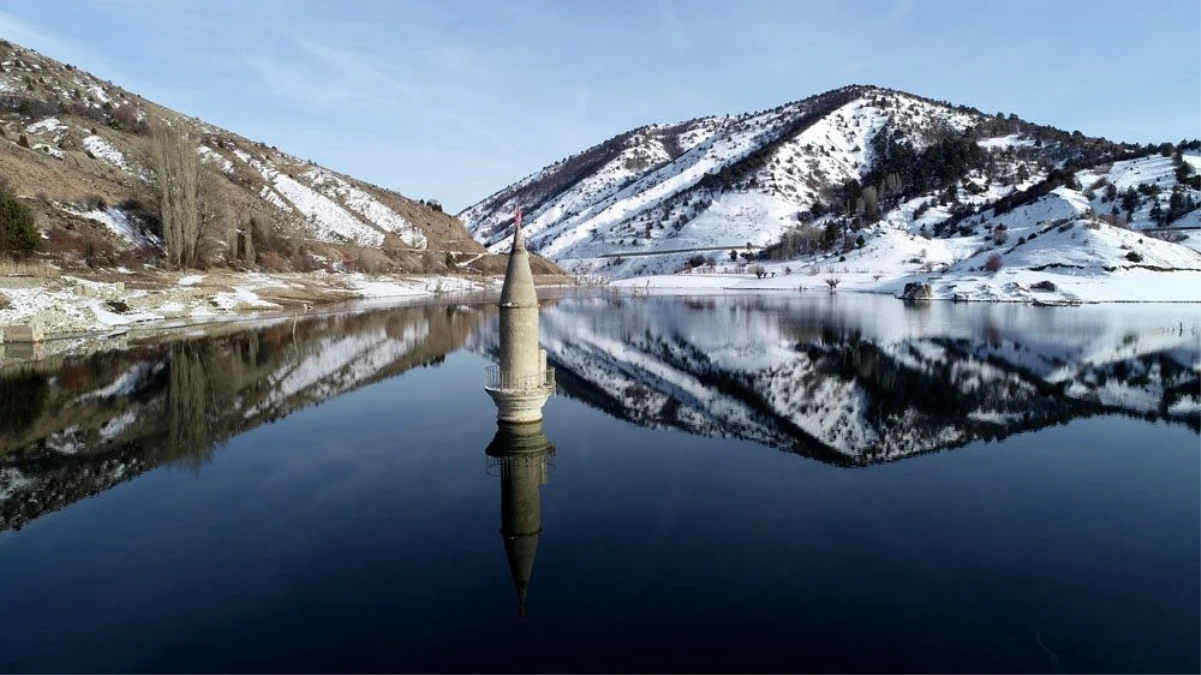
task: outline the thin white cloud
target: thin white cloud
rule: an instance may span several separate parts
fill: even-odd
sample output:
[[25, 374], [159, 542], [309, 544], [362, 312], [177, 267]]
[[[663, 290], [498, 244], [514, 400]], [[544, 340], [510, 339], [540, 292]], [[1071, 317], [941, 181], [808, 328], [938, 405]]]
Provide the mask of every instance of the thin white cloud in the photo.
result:
[[293, 66], [274, 59], [265, 58], [257, 55], [243, 55], [242, 60], [266, 85], [271, 93], [285, 98], [306, 100], [316, 105], [324, 107], [348, 104], [356, 97], [356, 91], [340, 84], [338, 80], [330, 78], [314, 78], [302, 68]]
[[276, 94], [320, 105], [343, 105], [350, 102], [384, 110], [419, 106], [429, 115], [451, 121], [461, 128], [523, 162], [529, 159], [515, 146], [482, 121], [452, 105], [444, 104], [424, 94], [420, 87], [401, 78], [372, 56], [352, 49], [336, 47], [316, 41], [303, 34], [278, 26], [271, 26], [270, 30], [297, 48], [314, 68], [278, 57], [272, 58], [255, 55], [245, 55], [244, 60]]

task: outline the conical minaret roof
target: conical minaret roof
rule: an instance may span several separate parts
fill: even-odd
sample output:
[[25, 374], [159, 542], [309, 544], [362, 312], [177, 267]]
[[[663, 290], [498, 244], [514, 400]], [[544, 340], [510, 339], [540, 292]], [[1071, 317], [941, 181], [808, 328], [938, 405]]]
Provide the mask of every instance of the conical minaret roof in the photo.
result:
[[500, 307], [536, 307], [538, 303], [536, 292], [529, 263], [529, 255], [526, 249], [522, 227], [522, 213], [519, 208], [516, 212], [513, 243], [510, 254], [500, 301]]

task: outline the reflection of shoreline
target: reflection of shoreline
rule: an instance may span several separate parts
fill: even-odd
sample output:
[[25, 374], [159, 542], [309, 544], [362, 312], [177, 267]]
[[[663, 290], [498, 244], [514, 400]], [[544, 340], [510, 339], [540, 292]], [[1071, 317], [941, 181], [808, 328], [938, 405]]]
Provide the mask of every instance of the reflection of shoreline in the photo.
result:
[[[264, 330], [280, 324], [304, 323], [314, 320], [357, 314], [369, 314], [410, 308], [456, 306], [492, 311], [500, 290], [492, 289], [474, 292], [352, 300], [323, 305], [305, 310], [263, 311], [208, 317], [201, 319], [173, 319], [147, 324], [139, 324], [120, 329], [121, 334], [95, 333], [56, 336], [48, 341], [36, 343], [0, 342], [0, 377], [14, 368], [36, 367], [53, 370], [55, 363], [95, 354], [195, 338], [201, 333], [206, 337], [219, 337], [250, 331]], [[594, 289], [554, 285], [538, 285], [538, 292], [544, 303], [552, 303], [564, 298], [598, 294]]]
[[554, 446], [544, 432], [541, 422], [521, 424], [498, 424], [497, 433], [486, 449], [488, 473], [499, 477], [501, 484], [501, 533], [511, 575], [517, 595], [519, 617], [524, 618], [536, 551], [541, 531], [541, 511], [540, 488], [548, 483], [550, 473], [553, 469]]
[[[1028, 432], [1080, 418], [1114, 414], [1170, 421], [1201, 433], [1201, 381], [1198, 376], [1201, 354], [1190, 326], [1160, 331], [1164, 318], [1139, 328], [1144, 312], [1114, 317], [1073, 308], [1047, 323], [1048, 310], [1033, 308], [966, 308], [963, 322], [948, 321], [950, 309], [911, 311], [890, 302], [879, 313], [863, 311], [870, 303], [786, 298], [650, 298], [621, 301], [620, 313], [597, 301], [567, 301], [543, 312], [544, 341], [562, 393], [617, 418], [652, 428], [669, 428], [706, 436], [733, 436], [844, 467], [868, 466]], [[493, 352], [495, 345], [481, 343], [476, 348]]]
[[314, 317], [224, 335], [142, 344], [128, 351], [55, 358], [43, 362], [6, 368], [0, 379], [0, 531], [10, 529], [164, 464], [200, 469], [223, 442], [252, 428], [417, 367], [436, 366], [480, 325], [486, 310], [459, 306], [431, 305], [378, 312]]

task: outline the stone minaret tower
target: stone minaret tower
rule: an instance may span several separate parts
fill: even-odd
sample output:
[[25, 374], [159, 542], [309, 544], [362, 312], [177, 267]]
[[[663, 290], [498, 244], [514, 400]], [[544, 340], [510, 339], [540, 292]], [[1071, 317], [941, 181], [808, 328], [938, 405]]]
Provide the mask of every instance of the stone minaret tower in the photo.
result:
[[500, 313], [499, 325], [500, 353], [499, 365], [487, 368], [485, 389], [492, 397], [498, 408], [498, 420], [503, 423], [527, 423], [541, 421], [542, 407], [554, 390], [554, 371], [546, 366], [546, 353], [539, 349], [538, 302], [521, 225], [521, 210], [516, 213], [514, 238], [499, 303]]
[[526, 424], [500, 424], [494, 439], [486, 449], [489, 473], [501, 478], [501, 529], [505, 551], [518, 599], [518, 614], [523, 618], [541, 527], [540, 487], [548, 482], [552, 458], [555, 452], [540, 423]]

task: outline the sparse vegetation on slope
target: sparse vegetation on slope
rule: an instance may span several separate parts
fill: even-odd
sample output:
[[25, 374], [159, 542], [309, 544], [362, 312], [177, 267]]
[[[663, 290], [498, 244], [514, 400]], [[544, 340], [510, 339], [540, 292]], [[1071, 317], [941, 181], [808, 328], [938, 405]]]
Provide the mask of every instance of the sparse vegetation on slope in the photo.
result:
[[[6, 41], [0, 43], [0, 176], [11, 181], [13, 193], [31, 212], [38, 232], [33, 253], [63, 267], [209, 266], [303, 272], [321, 269], [333, 272], [373, 269], [406, 273], [446, 273], [448, 254], [459, 274], [481, 273], [495, 267], [492, 258], [434, 198], [415, 200], [317, 165], [262, 142], [256, 142], [160, 106], [86, 72]], [[162, 134], [155, 130], [167, 130], [180, 141], [171, 153], [163, 153]]]
[[[531, 247], [577, 273], [621, 278], [675, 274], [754, 276], [754, 259], [837, 269], [844, 275], [863, 274], [885, 286], [901, 275], [950, 269], [956, 261], [1036, 236], [1042, 221], [1079, 218], [1141, 230], [1170, 226], [1178, 229], [1153, 236], [1197, 249], [1201, 236], [1179, 228], [1201, 225], [1200, 141], [1150, 145], [1120, 143], [1023, 121], [1015, 115], [993, 114], [880, 87], [854, 85], [768, 110], [645, 127], [618, 136], [562, 163], [557, 163], [465, 210], [461, 216], [480, 241], [498, 251], [511, 228], [510, 213], [516, 204], [527, 205], [527, 238]], [[715, 257], [714, 265], [696, 265], [697, 256]], [[982, 270], [986, 257], [972, 267]]]

